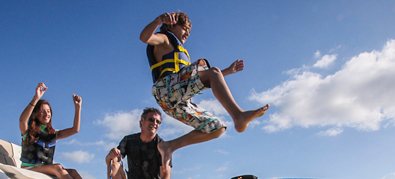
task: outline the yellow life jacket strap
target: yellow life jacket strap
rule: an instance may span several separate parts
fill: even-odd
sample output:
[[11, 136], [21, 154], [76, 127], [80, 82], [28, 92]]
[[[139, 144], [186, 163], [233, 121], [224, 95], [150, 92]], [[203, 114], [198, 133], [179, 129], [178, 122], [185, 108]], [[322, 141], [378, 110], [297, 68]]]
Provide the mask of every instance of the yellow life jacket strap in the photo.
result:
[[[168, 71], [172, 71], [174, 73], [178, 72], [180, 70], [179, 68], [179, 64], [181, 63], [185, 65], [189, 65], [192, 64], [183, 60], [178, 59], [178, 55], [177, 51], [174, 55], [175, 59], [167, 59], [154, 65], [151, 67], [151, 71], [155, 68], [159, 66], [163, 64], [168, 63], [174, 62], [174, 68], [166, 68], [162, 70], [159, 76], [160, 76], [164, 73]], [[155, 65], [156, 67], [154, 67]]]
[[189, 60], [190, 58], [189, 54], [186, 49], [181, 46], [178, 46], [179, 51], [182, 52], [184, 52], [187, 56]]
[[[151, 71], [152, 71], [156, 68], [163, 65], [163, 64], [168, 63], [174, 63], [174, 68], [167, 68], [163, 69], [160, 75], [158, 76], [161, 76], [164, 72], [169, 71], [177, 72], [181, 69], [179, 69], [179, 64], [181, 63], [185, 65], [189, 65], [192, 63], [188, 62], [187, 62], [181, 59], [179, 59], [179, 55], [177, 54], [180, 52], [174, 52], [174, 59], [167, 59], [155, 64], [151, 66]], [[187, 50], [180, 46], [178, 46], [178, 48], [180, 51], [185, 53], [188, 57], [190, 59], [189, 55], [187, 51]]]

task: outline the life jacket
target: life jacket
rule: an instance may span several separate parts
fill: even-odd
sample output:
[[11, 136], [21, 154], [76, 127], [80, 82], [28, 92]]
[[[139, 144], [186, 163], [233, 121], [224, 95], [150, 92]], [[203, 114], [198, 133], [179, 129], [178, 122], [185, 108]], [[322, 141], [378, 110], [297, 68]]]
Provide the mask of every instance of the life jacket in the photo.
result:
[[152, 74], [153, 81], [154, 83], [159, 79], [173, 73], [176, 73], [181, 69], [186, 66], [190, 65], [190, 57], [187, 51], [183, 46], [183, 45], [175, 35], [169, 31], [166, 31], [162, 32], [158, 32], [164, 34], [167, 36], [174, 48], [175, 49], [171, 52], [167, 54], [163, 55], [162, 60], [161, 62], [157, 63], [153, 52], [154, 50], [154, 46], [152, 45], [148, 45], [147, 48], [147, 55]]
[[53, 158], [55, 150], [57, 134], [57, 132], [54, 134], [48, 134], [42, 131], [39, 135], [38, 141], [34, 143], [29, 145], [22, 145], [21, 161], [26, 164], [38, 165], [47, 164], [52, 164], [53, 162]]

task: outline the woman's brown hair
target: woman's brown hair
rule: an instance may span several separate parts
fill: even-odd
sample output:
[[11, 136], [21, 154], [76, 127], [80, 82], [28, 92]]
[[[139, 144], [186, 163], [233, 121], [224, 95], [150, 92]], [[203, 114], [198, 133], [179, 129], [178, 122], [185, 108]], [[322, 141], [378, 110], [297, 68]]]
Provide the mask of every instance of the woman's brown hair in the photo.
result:
[[42, 105], [46, 104], [49, 106], [51, 114], [51, 118], [45, 129], [46, 134], [55, 135], [56, 132], [55, 131], [52, 127], [52, 109], [48, 101], [44, 100], [39, 100], [35, 106], [31, 115], [28, 121], [28, 127], [26, 140], [24, 140], [22, 141], [22, 145], [29, 145], [34, 143], [37, 142], [38, 139], [41, 132], [41, 125], [37, 117], [37, 114], [41, 112], [40, 110]]

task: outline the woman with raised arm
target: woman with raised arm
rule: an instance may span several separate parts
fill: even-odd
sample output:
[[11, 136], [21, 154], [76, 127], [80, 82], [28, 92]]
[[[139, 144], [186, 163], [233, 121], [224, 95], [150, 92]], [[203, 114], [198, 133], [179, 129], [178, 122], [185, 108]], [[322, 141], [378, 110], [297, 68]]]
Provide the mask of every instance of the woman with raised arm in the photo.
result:
[[73, 127], [61, 130], [55, 130], [52, 126], [52, 110], [50, 105], [46, 100], [40, 99], [48, 88], [44, 83], [39, 83], [36, 89], [35, 95], [22, 113], [19, 120], [19, 124], [22, 137], [22, 149], [21, 160], [22, 162], [21, 167], [30, 170], [50, 175], [54, 175], [60, 179], [81, 179], [81, 177], [75, 169], [65, 169], [61, 164], [53, 164], [53, 158], [55, 150], [56, 140], [66, 138], [79, 132], [80, 127], [81, 109], [82, 99], [77, 95], [73, 94], [73, 100], [75, 107], [75, 113]]

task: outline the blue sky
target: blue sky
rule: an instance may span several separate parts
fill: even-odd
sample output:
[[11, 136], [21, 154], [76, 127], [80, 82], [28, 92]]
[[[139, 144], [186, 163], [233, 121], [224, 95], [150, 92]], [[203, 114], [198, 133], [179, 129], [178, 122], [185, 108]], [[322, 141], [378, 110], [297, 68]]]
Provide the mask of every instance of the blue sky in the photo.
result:
[[[161, 13], [182, 10], [192, 18], [191, 35], [185, 44], [193, 61], [199, 58], [207, 58], [212, 65], [224, 69], [237, 59], [244, 59], [246, 68], [242, 71], [225, 78], [236, 100], [243, 109], [255, 109], [268, 103], [272, 106], [264, 116], [253, 121], [245, 132], [237, 134], [230, 117], [208, 90], [194, 98], [194, 102], [221, 117], [229, 126], [225, 134], [218, 139], [182, 148], [173, 154], [172, 178], [198, 179], [203, 178], [224, 179], [243, 174], [252, 174], [262, 178], [329, 178], [344, 179], [349, 178], [384, 179], [395, 178], [394, 158], [395, 130], [394, 80], [395, 72], [395, 2], [382, 0], [372, 1], [348, 1], [344, 0], [326, 1], [205, 1], [1, 1], [0, 6], [0, 78], [3, 85], [1, 92], [0, 138], [20, 145], [21, 139], [18, 126], [19, 115], [32, 99], [37, 84], [42, 81], [49, 87], [43, 98], [50, 101], [53, 111], [53, 126], [59, 130], [72, 126], [74, 111], [72, 93], [80, 95], [83, 100], [81, 129], [78, 134], [58, 141], [54, 160], [70, 168], [76, 168], [86, 179], [105, 178], [105, 164], [104, 159], [110, 148], [115, 147], [124, 135], [139, 131], [138, 120], [144, 107], [158, 107], [151, 95], [151, 76], [145, 54], [146, 45], [139, 41], [139, 34], [144, 27]], [[175, 139], [193, 129], [164, 115], [162, 124], [158, 132], [165, 140]]]

